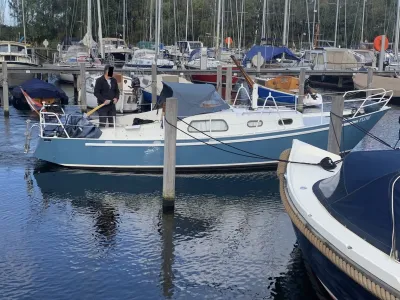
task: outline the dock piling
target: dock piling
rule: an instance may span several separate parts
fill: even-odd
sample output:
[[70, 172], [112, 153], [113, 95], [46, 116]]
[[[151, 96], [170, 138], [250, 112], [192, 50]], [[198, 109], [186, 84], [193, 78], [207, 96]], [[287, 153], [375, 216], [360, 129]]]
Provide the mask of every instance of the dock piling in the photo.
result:
[[80, 87], [81, 95], [80, 99], [81, 103], [80, 102], [82, 112], [86, 112], [87, 110], [86, 91], [86, 68], [85, 63], [81, 63], [80, 66]]
[[208, 60], [207, 53], [207, 49], [206, 47], [202, 47], [201, 50], [200, 65], [200, 69], [202, 70], [206, 70], [207, 68], [207, 58]]
[[386, 36], [384, 35], [382, 35], [381, 38], [381, 46], [379, 58], [379, 71], [382, 72], [383, 70], [384, 61], [386, 52], [385, 47]]
[[[371, 89], [371, 87], [373, 79], [373, 69], [371, 68], [368, 69], [367, 82], [367, 89]], [[368, 97], [372, 95], [371, 91], [367, 91], [366, 96]]]
[[9, 117], [9, 96], [8, 79], [8, 75], [7, 62], [4, 62], [3, 60], [2, 65], [3, 84], [3, 108], [4, 115], [5, 117]]
[[222, 95], [222, 87], [223, 83], [222, 82], [223, 78], [222, 73], [222, 65], [218, 65], [217, 68], [217, 91], [219, 95]]
[[152, 80], [152, 108], [157, 102], [157, 65], [153, 63], [152, 66], [151, 72]]
[[177, 114], [178, 110], [176, 98], [168, 98], [166, 101], [166, 112], [164, 126], [165, 130], [164, 141], [164, 157], [163, 180], [163, 212], [169, 212], [174, 210], [175, 198], [175, 186], [176, 164], [176, 149], [177, 127]]
[[229, 103], [231, 103], [232, 95], [232, 66], [227, 66], [226, 69], [226, 83], [225, 96], [225, 100]]
[[327, 150], [335, 154], [340, 154], [341, 141], [342, 133], [342, 122], [343, 118], [344, 100], [343, 96], [337, 96], [335, 100], [332, 103], [330, 118], [330, 122], [328, 138], [328, 146]]
[[298, 98], [297, 109], [299, 112], [303, 112], [304, 108], [304, 104], [305, 88], [305, 68], [301, 68], [300, 70], [299, 81], [299, 94]]
[[257, 77], [259, 77], [260, 76], [261, 66], [262, 55], [261, 52], [258, 52], [257, 55], [257, 67], [256, 65], [257, 73]]

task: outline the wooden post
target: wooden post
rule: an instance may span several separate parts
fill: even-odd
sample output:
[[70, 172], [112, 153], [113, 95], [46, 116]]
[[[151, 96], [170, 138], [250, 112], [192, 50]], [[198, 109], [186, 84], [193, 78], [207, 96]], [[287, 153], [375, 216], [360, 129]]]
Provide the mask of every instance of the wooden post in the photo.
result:
[[257, 73], [257, 77], [261, 76], [260, 75], [261, 63], [262, 56], [261, 52], [258, 52], [257, 55], [257, 67], [256, 65]]
[[[373, 79], [373, 69], [371, 68], [368, 69], [367, 84], [367, 89], [371, 89], [371, 87]], [[368, 97], [372, 95], [371, 91], [367, 91], [366, 96]]]
[[383, 67], [385, 56], [385, 52], [386, 54], [384, 47], [385, 49], [385, 43], [386, 37], [387, 36], [383, 35], [381, 37], [381, 46], [379, 58], [379, 71], [383, 71]]
[[217, 91], [219, 95], [222, 95], [222, 86], [223, 85], [222, 78], [223, 80], [222, 71], [222, 65], [218, 65], [217, 68]]
[[152, 79], [152, 108], [157, 102], [157, 66], [156, 64], [152, 64], [152, 73], [151, 71]]
[[298, 98], [297, 109], [299, 112], [303, 112], [304, 108], [304, 104], [305, 88], [305, 68], [301, 68], [300, 70], [299, 81], [299, 93]]
[[163, 211], [166, 212], [174, 210], [175, 194], [176, 153], [177, 121], [177, 113], [178, 109], [177, 104], [177, 98], [168, 98], [166, 101], [166, 112], [164, 126], [165, 129], [164, 134], [164, 157], [163, 180]]
[[8, 91], [9, 93], [8, 82], [8, 75], [7, 62], [4, 62], [3, 60], [2, 65], [3, 84], [3, 109], [4, 115], [5, 117], [9, 117], [9, 98]]
[[80, 81], [81, 103], [80, 102], [82, 112], [86, 112], [87, 110], [86, 91], [86, 72], [85, 63], [81, 63], [80, 66]]
[[328, 138], [328, 146], [327, 150], [332, 153], [336, 154], [340, 154], [340, 150], [342, 131], [342, 127], [344, 103], [344, 98], [341, 96], [337, 96], [335, 100], [332, 103], [330, 118], [330, 122]]
[[202, 47], [200, 51], [201, 51], [200, 64], [200, 69], [202, 70], [206, 70], [207, 68], [207, 62], [208, 58], [207, 53], [207, 49], [206, 47]]
[[226, 83], [225, 96], [225, 100], [229, 103], [231, 103], [232, 93], [232, 66], [227, 66], [226, 69]]
[[78, 100], [79, 95], [78, 88], [78, 76], [75, 74], [73, 74], [73, 80], [74, 96], [74, 103], [77, 104], [78, 104], [79, 98]]

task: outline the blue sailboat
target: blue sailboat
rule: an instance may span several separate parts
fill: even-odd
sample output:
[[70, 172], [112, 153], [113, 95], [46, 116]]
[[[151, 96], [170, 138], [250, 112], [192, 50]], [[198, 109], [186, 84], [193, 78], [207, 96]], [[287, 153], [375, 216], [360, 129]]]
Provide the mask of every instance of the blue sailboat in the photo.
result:
[[[280, 153], [291, 145], [293, 139], [298, 139], [326, 149], [330, 118], [328, 113], [320, 113], [302, 114], [294, 109], [271, 107], [258, 107], [250, 109], [245, 107], [233, 107], [224, 102], [213, 86], [205, 84], [164, 83], [159, 103], [160, 107], [170, 96], [178, 99], [177, 148], [176, 165], [177, 169], [210, 169], [215, 170], [260, 167], [276, 163]], [[163, 167], [164, 137], [163, 125], [166, 121], [161, 111], [154, 110], [144, 113], [117, 117], [114, 127], [102, 128], [100, 136], [96, 138], [82, 137], [73, 137], [68, 134], [69, 123], [59, 124], [51, 113], [41, 111], [40, 135], [34, 155], [38, 159], [69, 167], [87, 168], [136, 169], [152, 171], [161, 171]], [[343, 141], [343, 151], [348, 151], [354, 148], [364, 136], [366, 131], [371, 130], [388, 109], [386, 100], [382, 100], [378, 109], [368, 113], [362, 112], [345, 114]], [[45, 128], [50, 125], [46, 118], [52, 117], [59, 129], [50, 131]], [[358, 128], [350, 125], [357, 122]]]

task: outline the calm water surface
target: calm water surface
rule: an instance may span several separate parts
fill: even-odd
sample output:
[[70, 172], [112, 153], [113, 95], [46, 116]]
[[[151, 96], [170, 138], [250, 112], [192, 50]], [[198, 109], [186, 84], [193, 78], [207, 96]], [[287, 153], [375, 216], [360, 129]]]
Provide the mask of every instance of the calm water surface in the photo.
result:
[[[23, 153], [25, 122], [32, 114], [11, 110], [11, 119], [4, 119], [0, 109], [0, 290], [2, 298], [13, 299], [277, 299], [317, 299], [311, 283], [307, 276], [290, 222], [281, 204], [275, 172], [207, 175], [181, 175], [177, 177], [177, 193], [175, 216], [164, 215], [160, 212], [162, 177], [117, 173], [77, 171], [51, 166]], [[372, 132], [393, 145], [398, 139], [400, 109], [392, 109]], [[364, 139], [356, 149], [382, 149], [381, 145], [370, 139]]]

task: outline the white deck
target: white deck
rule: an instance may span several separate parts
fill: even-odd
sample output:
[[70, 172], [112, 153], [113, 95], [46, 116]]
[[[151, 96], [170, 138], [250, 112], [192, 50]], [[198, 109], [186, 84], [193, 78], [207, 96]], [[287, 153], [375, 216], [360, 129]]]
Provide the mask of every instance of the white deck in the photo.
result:
[[[341, 167], [336, 168], [333, 173], [324, 170], [318, 166], [314, 166], [295, 164], [289, 164], [287, 170], [286, 176], [288, 185], [288, 190], [292, 203], [305, 221], [311, 225], [313, 229], [345, 256], [398, 291], [400, 291], [400, 264], [387, 255], [364, 240], [345, 227], [333, 217], [329, 213], [316, 197], [313, 192], [312, 188], [313, 184], [322, 179], [330, 177], [337, 173]], [[335, 160], [341, 159], [340, 157], [323, 150], [314, 147], [294, 139], [294, 141], [289, 161], [296, 161], [314, 163], [318, 163], [324, 158], [328, 156]]]

